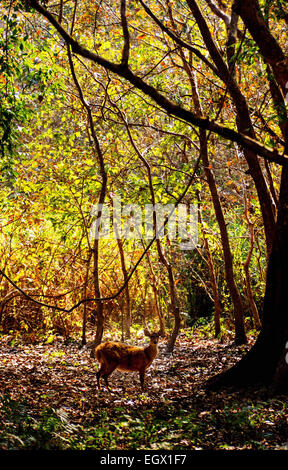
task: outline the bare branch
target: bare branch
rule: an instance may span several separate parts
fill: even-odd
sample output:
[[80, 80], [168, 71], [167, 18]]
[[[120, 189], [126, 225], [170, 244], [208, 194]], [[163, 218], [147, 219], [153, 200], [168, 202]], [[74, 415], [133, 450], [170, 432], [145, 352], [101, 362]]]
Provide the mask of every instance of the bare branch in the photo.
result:
[[121, 0], [121, 8], [120, 8], [122, 31], [123, 30], [124, 45], [122, 53], [122, 58], [121, 62], [122, 66], [128, 66], [129, 55], [130, 45], [130, 39], [127, 21], [126, 14], [126, 0]]
[[206, 2], [209, 6], [213, 13], [214, 13], [220, 18], [223, 20], [227, 28], [229, 27], [230, 21], [230, 17], [224, 11], [219, 8], [213, 0], [206, 0]]
[[58, 20], [61, 25], [63, 14], [63, 0], [60, 0], [59, 11], [59, 13]]
[[139, 1], [145, 10], [146, 12], [161, 29], [164, 32], [177, 44], [182, 47], [189, 50], [193, 53], [200, 59], [218, 76], [219, 76], [218, 70], [217, 69], [199, 50], [188, 43], [187, 43], [171, 31], [155, 16], [151, 10], [143, 1], [144, 0], [139, 0]]

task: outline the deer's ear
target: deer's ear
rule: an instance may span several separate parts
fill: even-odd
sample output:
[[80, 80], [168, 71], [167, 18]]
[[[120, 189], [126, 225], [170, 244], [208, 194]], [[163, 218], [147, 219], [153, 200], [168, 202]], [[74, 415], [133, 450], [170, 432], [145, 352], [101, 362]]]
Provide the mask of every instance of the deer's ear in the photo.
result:
[[149, 337], [151, 337], [151, 334], [148, 329], [145, 328], [144, 330], [144, 334]]

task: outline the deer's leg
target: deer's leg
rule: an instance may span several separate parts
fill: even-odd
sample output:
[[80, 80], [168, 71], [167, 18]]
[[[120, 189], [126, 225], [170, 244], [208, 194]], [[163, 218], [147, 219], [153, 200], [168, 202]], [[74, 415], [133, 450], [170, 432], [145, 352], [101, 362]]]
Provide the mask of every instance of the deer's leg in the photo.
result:
[[109, 376], [108, 374], [106, 375], [107, 374], [103, 375], [104, 380], [107, 388], [110, 393], [111, 391], [111, 390], [108, 380], [108, 376]]
[[99, 370], [98, 370], [96, 374], [97, 380], [97, 385], [99, 389], [100, 390], [101, 390], [101, 386], [100, 381], [101, 376], [105, 374], [105, 367], [101, 366]]
[[105, 367], [105, 371], [102, 372], [102, 375], [104, 379], [107, 388], [111, 393], [111, 389], [109, 385], [108, 378], [116, 368], [117, 366], [118, 365], [114, 363], [110, 363]]

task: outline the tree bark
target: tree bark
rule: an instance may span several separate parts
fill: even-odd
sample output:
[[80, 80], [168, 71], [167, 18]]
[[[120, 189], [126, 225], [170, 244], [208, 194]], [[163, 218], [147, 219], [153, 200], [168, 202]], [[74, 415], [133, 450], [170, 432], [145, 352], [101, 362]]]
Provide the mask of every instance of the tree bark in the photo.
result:
[[[284, 167], [282, 171], [280, 195], [279, 200], [279, 210], [273, 247], [268, 264], [262, 323], [262, 328], [254, 345], [244, 358], [230, 369], [208, 381], [208, 386], [214, 388], [224, 386], [241, 386], [249, 384], [261, 384], [268, 385], [274, 382], [279, 386], [288, 388], [288, 365], [285, 360], [286, 358], [285, 351], [288, 338], [288, 317], [287, 313], [288, 297], [288, 203], [288, 167]], [[281, 369], [281, 377], [278, 376]]]
[[[288, 165], [283, 165], [281, 179], [278, 209], [278, 214], [274, 239], [267, 270], [266, 285], [262, 321], [262, 328], [254, 345], [244, 358], [233, 367], [208, 381], [208, 386], [213, 388], [225, 385], [242, 386], [248, 384], [259, 384], [271, 385], [282, 390], [288, 391], [288, 363], [287, 359], [288, 323], [287, 307], [288, 303], [288, 186]], [[284, 96], [288, 79], [287, 59], [277, 42], [270, 32], [264, 20], [257, 0], [237, 0], [234, 4], [263, 55], [265, 61], [271, 65], [278, 85]], [[285, 143], [285, 153], [288, 149], [288, 135], [287, 116], [285, 122], [279, 123]]]

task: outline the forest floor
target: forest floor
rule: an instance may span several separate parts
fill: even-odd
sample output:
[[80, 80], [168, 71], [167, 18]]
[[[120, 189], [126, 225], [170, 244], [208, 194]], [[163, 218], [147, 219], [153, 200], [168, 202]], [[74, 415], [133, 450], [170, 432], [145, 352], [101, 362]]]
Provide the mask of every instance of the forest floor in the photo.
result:
[[104, 387], [99, 393], [96, 382], [97, 361], [90, 358], [89, 349], [85, 347], [80, 349], [78, 343], [73, 341], [67, 342], [59, 338], [52, 343], [24, 344], [11, 342], [11, 336], [2, 336], [0, 340], [0, 449], [49, 449], [92, 450], [141, 449], [162, 450], [194, 449], [263, 450], [288, 449], [288, 409], [287, 396], [273, 395], [266, 389], [257, 390], [247, 389], [238, 391], [224, 390], [216, 392], [207, 391], [204, 386], [208, 378], [232, 365], [239, 360], [252, 344], [237, 348], [232, 342], [227, 343], [195, 336], [191, 339], [183, 332], [177, 340], [173, 354], [165, 355], [165, 343], [160, 344], [159, 354], [146, 374], [147, 391], [141, 392], [138, 374], [115, 372], [110, 376], [111, 394]]

